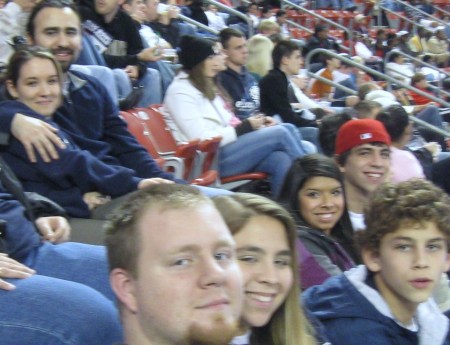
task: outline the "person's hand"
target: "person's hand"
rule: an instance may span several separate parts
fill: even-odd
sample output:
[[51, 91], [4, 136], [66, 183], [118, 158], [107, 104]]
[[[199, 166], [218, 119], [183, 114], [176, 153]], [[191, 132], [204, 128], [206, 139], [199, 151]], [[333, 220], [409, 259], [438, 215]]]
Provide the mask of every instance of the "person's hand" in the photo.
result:
[[264, 126], [267, 127], [273, 126], [278, 124], [274, 118], [270, 116], [265, 116], [265, 119]]
[[169, 19], [173, 19], [177, 18], [180, 11], [178, 7], [173, 5], [171, 5], [168, 10], [168, 17]]
[[434, 160], [436, 160], [441, 152], [442, 151], [442, 147], [436, 142], [429, 142], [425, 144], [424, 145], [423, 147], [429, 151], [433, 157]]
[[157, 184], [173, 184], [174, 182], [175, 181], [168, 180], [161, 178], [147, 178], [149, 179], [144, 179], [139, 182], [138, 185], [138, 189], [144, 189], [152, 185]]
[[36, 220], [35, 223], [38, 229], [42, 236], [42, 240], [48, 241], [55, 244], [65, 242], [69, 240], [70, 234], [70, 226], [66, 218], [58, 216], [52, 216], [50, 217], [41, 217]]
[[264, 127], [265, 122], [267, 117], [262, 114], [257, 114], [259, 115], [255, 115], [248, 117], [248, 120], [252, 128], [252, 129], [256, 130], [261, 128]]
[[33, 275], [35, 271], [20, 263], [13, 259], [9, 258], [7, 254], [0, 253], [0, 289], [7, 290], [11, 290], [15, 289], [15, 285], [5, 281], [1, 278], [6, 278], [23, 279], [27, 278]]
[[83, 200], [88, 206], [89, 210], [91, 210], [91, 211], [99, 206], [103, 205], [110, 201], [112, 199], [108, 196], [106, 196], [98, 192], [90, 192], [83, 194]]
[[137, 66], [133, 65], [129, 65], [125, 67], [124, 70], [127, 74], [130, 79], [133, 80], [137, 80], [139, 77], [139, 70]]
[[160, 60], [162, 58], [161, 53], [161, 48], [158, 46], [154, 46], [156, 47], [151, 47], [143, 49], [138, 55], [138, 59], [141, 61], [148, 62], [152, 62]]
[[21, 7], [23, 12], [31, 12], [32, 8], [33, 9], [37, 2], [36, 0], [13, 0], [13, 2], [14, 2]]
[[33, 118], [17, 113], [14, 117], [11, 126], [12, 135], [20, 141], [25, 148], [28, 158], [32, 163], [36, 163], [36, 157], [35, 150], [38, 153], [44, 162], [49, 162], [53, 159], [55, 160], [59, 158], [56, 148], [64, 149], [66, 146], [57, 134], [58, 129], [41, 120]]
[[308, 83], [308, 78], [303, 76], [293, 76], [291, 79], [292, 82], [301, 90], [305, 89], [307, 87]]

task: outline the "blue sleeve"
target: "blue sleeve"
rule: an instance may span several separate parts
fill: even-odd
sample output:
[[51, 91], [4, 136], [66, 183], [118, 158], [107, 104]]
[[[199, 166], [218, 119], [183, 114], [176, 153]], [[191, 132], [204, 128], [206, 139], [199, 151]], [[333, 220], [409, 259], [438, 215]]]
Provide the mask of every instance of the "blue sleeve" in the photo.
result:
[[158, 177], [170, 180], [174, 180], [173, 175], [162, 170], [156, 162], [142, 145], [139, 144], [137, 140], [128, 130], [125, 122], [118, 116], [119, 110], [108, 94], [106, 89], [96, 81], [93, 81], [102, 100], [104, 109], [103, 138], [101, 138], [110, 145], [111, 149], [110, 153], [120, 161], [122, 165], [135, 171], [137, 176], [144, 178], [151, 178]]

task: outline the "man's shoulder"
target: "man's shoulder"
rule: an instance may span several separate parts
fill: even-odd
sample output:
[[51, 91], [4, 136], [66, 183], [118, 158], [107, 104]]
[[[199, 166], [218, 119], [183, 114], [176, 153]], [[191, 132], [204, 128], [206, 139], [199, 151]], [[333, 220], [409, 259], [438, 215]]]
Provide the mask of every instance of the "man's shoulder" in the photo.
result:
[[260, 85], [263, 84], [267, 84], [276, 81], [281, 81], [286, 79], [285, 75], [280, 70], [276, 69], [272, 69], [263, 77], [262, 77], [260, 81]]

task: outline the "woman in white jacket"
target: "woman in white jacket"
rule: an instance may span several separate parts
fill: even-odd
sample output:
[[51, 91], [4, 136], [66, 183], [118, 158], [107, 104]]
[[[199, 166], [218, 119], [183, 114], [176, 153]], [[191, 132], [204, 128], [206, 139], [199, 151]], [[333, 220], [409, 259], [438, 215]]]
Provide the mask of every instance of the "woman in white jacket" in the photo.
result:
[[183, 36], [180, 46], [181, 50], [179, 56], [183, 69], [168, 88], [164, 101], [165, 114], [171, 128], [178, 140], [204, 139], [216, 136], [222, 137], [219, 159], [219, 171], [221, 177], [256, 171], [267, 172], [271, 177], [272, 193], [276, 196], [286, 173], [295, 158], [302, 156], [306, 153], [298, 139], [295, 132], [284, 126], [276, 125], [271, 118], [260, 115], [252, 116], [242, 122], [233, 115], [214, 83], [214, 78], [224, 65], [224, 58], [219, 47], [211, 40], [189, 36]]

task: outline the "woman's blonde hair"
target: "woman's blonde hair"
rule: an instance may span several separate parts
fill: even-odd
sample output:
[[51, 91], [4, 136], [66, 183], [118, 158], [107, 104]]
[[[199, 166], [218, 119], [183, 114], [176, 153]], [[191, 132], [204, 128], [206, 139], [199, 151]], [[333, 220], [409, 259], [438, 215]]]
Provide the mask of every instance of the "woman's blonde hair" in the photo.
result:
[[277, 220], [284, 226], [292, 255], [291, 268], [293, 275], [293, 284], [284, 302], [272, 316], [270, 321], [265, 326], [252, 328], [251, 344], [260, 345], [315, 345], [314, 332], [309, 322], [303, 312], [299, 299], [300, 295], [296, 248], [296, 232], [295, 224], [292, 218], [286, 210], [274, 201], [258, 195], [243, 193], [236, 193], [229, 196], [221, 196], [213, 199], [214, 203], [224, 219], [233, 235], [239, 232], [248, 222], [252, 217], [260, 215], [268, 216]]
[[272, 69], [272, 56], [271, 56], [274, 45], [270, 39], [265, 36], [257, 34], [259, 35], [255, 35], [248, 40], [248, 52], [249, 52], [247, 64], [247, 69], [251, 72], [257, 74], [261, 77], [265, 76], [270, 69]]

